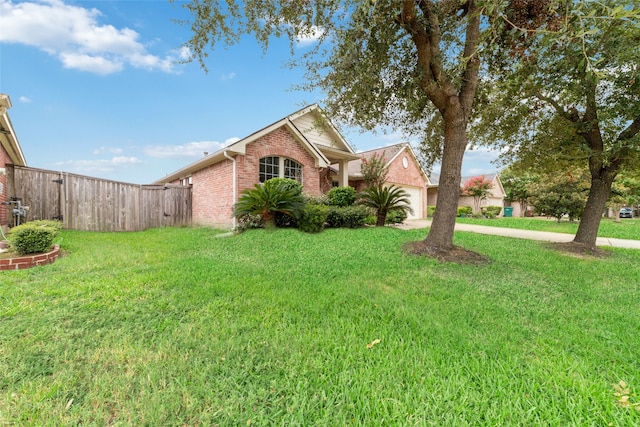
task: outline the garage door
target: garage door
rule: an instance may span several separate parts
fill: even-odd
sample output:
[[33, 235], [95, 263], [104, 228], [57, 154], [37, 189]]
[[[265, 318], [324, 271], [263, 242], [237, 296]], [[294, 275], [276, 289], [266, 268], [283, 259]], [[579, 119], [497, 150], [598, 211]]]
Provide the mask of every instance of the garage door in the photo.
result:
[[404, 191], [408, 193], [411, 207], [413, 209], [413, 213], [408, 213], [408, 219], [423, 219], [423, 210], [422, 208], [423, 204], [422, 197], [422, 189], [417, 187], [401, 186]]

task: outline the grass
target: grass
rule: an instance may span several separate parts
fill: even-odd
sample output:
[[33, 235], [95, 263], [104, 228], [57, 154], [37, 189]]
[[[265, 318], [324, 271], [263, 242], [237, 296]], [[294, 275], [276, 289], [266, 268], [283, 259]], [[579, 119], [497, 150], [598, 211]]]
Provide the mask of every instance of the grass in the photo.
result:
[[[468, 224], [473, 224], [500, 227], [540, 231], [544, 231], [575, 234], [578, 228], [578, 222], [571, 222], [564, 220], [559, 223], [554, 219], [548, 219], [539, 217], [531, 218], [522, 218], [512, 217], [510, 218], [481, 219], [471, 218], [457, 218], [457, 222]], [[621, 219], [620, 222], [616, 222], [611, 219], [603, 218], [600, 224], [598, 236], [603, 237], [626, 239], [640, 240], [640, 220], [634, 219]]]
[[0, 425], [48, 426], [69, 425], [302, 425], [308, 426], [365, 425], [507, 426], [590, 425], [638, 426], [640, 411], [634, 409], [640, 400], [640, 316], [640, 251], [611, 249], [607, 259], [576, 258], [550, 250], [543, 243], [457, 232], [455, 243], [490, 256], [494, 262], [483, 267], [446, 264], [403, 254], [400, 248], [406, 242], [424, 238], [424, 230], [403, 231], [391, 228], [328, 230], [315, 236], [291, 230], [251, 231], [230, 238], [216, 238], [214, 229], [164, 229], [133, 233], [62, 232], [65, 256], [50, 266], [0, 273]]

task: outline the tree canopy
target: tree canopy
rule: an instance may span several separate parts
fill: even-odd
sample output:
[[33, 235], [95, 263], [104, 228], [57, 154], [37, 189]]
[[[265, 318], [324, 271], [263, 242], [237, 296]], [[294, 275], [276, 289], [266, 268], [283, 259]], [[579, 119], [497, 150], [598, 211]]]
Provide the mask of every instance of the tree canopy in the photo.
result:
[[615, 178], [624, 167], [636, 167], [640, 152], [640, 1], [596, 0], [558, 2], [564, 10], [565, 19], [558, 24], [558, 30], [529, 32], [526, 28], [512, 26], [516, 34], [528, 36], [512, 40], [518, 48], [512, 51], [512, 60], [498, 54], [491, 68], [492, 74], [503, 78], [495, 80], [488, 95], [491, 101], [483, 115], [484, 124], [478, 128], [487, 143], [506, 147], [507, 156], [535, 165], [545, 164], [557, 168], [558, 164], [588, 167], [591, 177], [590, 191], [575, 242], [594, 246], [600, 219]]

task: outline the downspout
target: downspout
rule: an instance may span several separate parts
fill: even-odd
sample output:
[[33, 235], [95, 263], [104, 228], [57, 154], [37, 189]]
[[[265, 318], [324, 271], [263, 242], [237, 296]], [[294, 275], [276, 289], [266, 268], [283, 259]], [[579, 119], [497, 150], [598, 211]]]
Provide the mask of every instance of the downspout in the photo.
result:
[[[237, 201], [237, 181], [236, 164], [236, 160], [235, 158], [228, 155], [227, 150], [224, 150], [223, 153], [224, 157], [232, 161], [233, 166], [232, 177], [233, 204], [234, 206]], [[237, 224], [236, 219], [234, 215], [233, 217], [233, 228], [235, 231]]]

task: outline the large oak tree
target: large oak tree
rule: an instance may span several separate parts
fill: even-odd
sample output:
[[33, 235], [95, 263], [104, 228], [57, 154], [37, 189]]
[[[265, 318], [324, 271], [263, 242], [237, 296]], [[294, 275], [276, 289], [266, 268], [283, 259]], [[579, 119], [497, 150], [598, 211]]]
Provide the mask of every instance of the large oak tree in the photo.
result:
[[[345, 124], [367, 130], [384, 127], [422, 138], [423, 151], [442, 162], [437, 205], [431, 228], [424, 244], [432, 250], [446, 250], [453, 247], [453, 235], [460, 188], [462, 159], [468, 144], [467, 129], [473, 116], [483, 51], [504, 22], [504, 11], [511, 1], [461, 0], [243, 0], [190, 0], [184, 5], [193, 14], [189, 23], [194, 34], [187, 44], [193, 55], [205, 68], [208, 52], [218, 44], [237, 44], [243, 35], [252, 34], [266, 49], [273, 37], [289, 37], [292, 48], [300, 37], [319, 37], [315, 48], [301, 56], [294, 56], [293, 64], [306, 68], [309, 88], [320, 88], [326, 95], [325, 106], [331, 116]], [[540, 0], [536, 14], [545, 15], [549, 1]], [[535, 26], [544, 26], [545, 19], [537, 19]]]
[[[623, 168], [637, 169], [640, 149], [640, 1], [607, 0], [597, 1], [584, 0], [559, 3], [564, 9], [564, 19], [554, 31], [529, 31], [515, 20], [510, 21], [511, 34], [515, 36], [492, 64], [493, 74], [503, 76], [493, 84], [492, 103], [484, 112], [484, 136], [494, 142], [511, 148], [507, 152], [521, 161], [563, 165], [567, 162], [575, 166], [588, 166], [591, 179], [589, 194], [574, 242], [591, 247], [595, 246], [600, 221], [615, 178]], [[501, 61], [508, 50], [513, 55], [506, 61]]]

